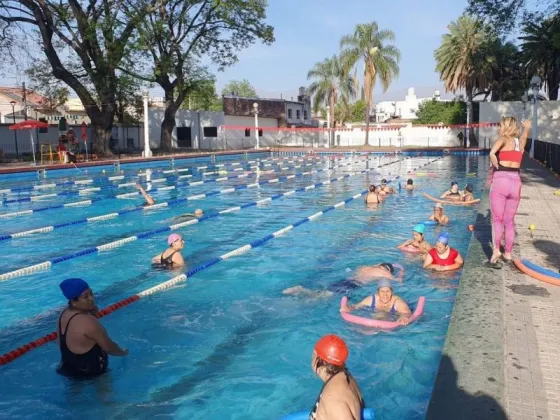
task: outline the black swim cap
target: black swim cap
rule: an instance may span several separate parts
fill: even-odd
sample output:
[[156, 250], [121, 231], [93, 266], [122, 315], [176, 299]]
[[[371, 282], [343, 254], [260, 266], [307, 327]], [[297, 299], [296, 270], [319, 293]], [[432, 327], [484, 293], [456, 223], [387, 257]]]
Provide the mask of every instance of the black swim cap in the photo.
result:
[[413, 180], [412, 179], [408, 179], [407, 182], [408, 185], [412, 185], [413, 184]]
[[378, 264], [382, 267], [386, 269], [392, 274], [394, 273], [394, 268], [392, 264], [384, 262], [385, 263]]

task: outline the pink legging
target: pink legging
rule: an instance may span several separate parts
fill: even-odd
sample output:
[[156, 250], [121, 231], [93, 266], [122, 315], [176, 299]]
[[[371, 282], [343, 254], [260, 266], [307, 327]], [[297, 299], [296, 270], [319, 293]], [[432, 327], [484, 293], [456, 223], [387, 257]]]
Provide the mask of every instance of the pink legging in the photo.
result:
[[513, 248], [515, 232], [514, 219], [520, 202], [521, 190], [521, 181], [519, 173], [515, 172], [499, 171], [494, 172], [490, 195], [490, 202], [492, 215], [493, 235], [493, 241], [496, 251], [500, 248], [503, 231], [505, 227], [505, 252], [510, 254]]

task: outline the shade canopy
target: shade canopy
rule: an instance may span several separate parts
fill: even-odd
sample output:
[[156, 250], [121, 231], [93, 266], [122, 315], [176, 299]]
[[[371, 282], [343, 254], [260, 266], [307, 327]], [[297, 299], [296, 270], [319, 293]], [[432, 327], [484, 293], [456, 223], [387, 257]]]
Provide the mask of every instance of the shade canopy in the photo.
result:
[[48, 128], [49, 124], [45, 122], [34, 120], [26, 120], [9, 126], [10, 131], [11, 130], [24, 130], [31, 129], [44, 128]]

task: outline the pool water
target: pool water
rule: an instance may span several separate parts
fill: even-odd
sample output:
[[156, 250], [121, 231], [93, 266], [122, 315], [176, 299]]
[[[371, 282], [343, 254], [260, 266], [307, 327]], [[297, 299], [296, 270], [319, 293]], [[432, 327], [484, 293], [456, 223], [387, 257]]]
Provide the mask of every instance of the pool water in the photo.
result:
[[[60, 354], [55, 343], [44, 345], [1, 367], [3, 387], [0, 399], [0, 413], [7, 418], [135, 418], [168, 417], [191, 419], [274, 419], [295, 411], [310, 409], [322, 385], [309, 366], [313, 345], [323, 334], [336, 333], [345, 339], [350, 348], [348, 367], [359, 383], [367, 406], [375, 408], [378, 419], [420, 419], [425, 416], [452, 308], [460, 273], [425, 273], [421, 268], [421, 257], [404, 254], [394, 247], [409, 237], [413, 225], [428, 218], [434, 204], [421, 196], [421, 190], [438, 197], [454, 181], [473, 184], [477, 198], [482, 192], [487, 156], [446, 157], [421, 168], [413, 178], [420, 191], [395, 195], [376, 209], [367, 209], [359, 198], [260, 247], [201, 271], [181, 285], [144, 298], [102, 319], [113, 340], [130, 350], [128, 358], [110, 358], [111, 373], [95, 381], [73, 382], [54, 373]], [[127, 214], [113, 219], [68, 227], [0, 242], [0, 274], [87, 248], [175, 223], [172, 218], [200, 207], [208, 214], [388, 162], [375, 176], [374, 171], [211, 219], [179, 230], [187, 242], [183, 255], [191, 268], [260, 238], [365, 190], [368, 184], [400, 174], [406, 181], [408, 171], [437, 158], [424, 156], [406, 157], [391, 155], [290, 180], [213, 196], [167, 208]], [[88, 280], [101, 308], [179, 275], [183, 270], [167, 272], [151, 268], [150, 259], [166, 248], [167, 231], [111, 250], [65, 261], [46, 270], [0, 282], [0, 355], [55, 330], [57, 315], [65, 303], [57, 284], [66, 277], [80, 276]], [[297, 285], [323, 291], [329, 284], [351, 276], [357, 266], [396, 261], [406, 268], [404, 282], [395, 285], [395, 292], [413, 305], [419, 296], [427, 296], [426, 312], [417, 323], [393, 332], [377, 332], [343, 322], [338, 312], [341, 295], [314, 301], [281, 294], [285, 288]], [[90, 195], [108, 198], [85, 207], [71, 207], [0, 220], [0, 235], [113, 212], [143, 203], [140, 196], [123, 200], [108, 197], [135, 190], [124, 188]], [[427, 227], [426, 239], [432, 243], [440, 230], [451, 234], [451, 243], [465, 258], [471, 234], [466, 228], [476, 218], [476, 208], [447, 207], [446, 212], [453, 222], [447, 228]], [[254, 182], [255, 178], [205, 184], [178, 190], [153, 192], [158, 202]], [[6, 213], [83, 199], [74, 197], [55, 197], [38, 202], [3, 205], [1, 212]], [[1, 189], [29, 185], [30, 175], [0, 177]], [[43, 183], [75, 180], [76, 173], [49, 172]], [[144, 167], [169, 168], [166, 162], [121, 167], [129, 177]], [[259, 181], [295, 173], [299, 168], [258, 175]], [[353, 302], [373, 292], [373, 285], [350, 293]], [[204, 164], [199, 162], [175, 161], [176, 168]], [[313, 164], [314, 169], [333, 167], [324, 159]], [[99, 167], [79, 177], [102, 177]], [[228, 156], [228, 162], [244, 162], [244, 155]], [[351, 157], [334, 165], [360, 160]], [[29, 196], [28, 191], [8, 198]], [[77, 187], [56, 188], [58, 192]]]

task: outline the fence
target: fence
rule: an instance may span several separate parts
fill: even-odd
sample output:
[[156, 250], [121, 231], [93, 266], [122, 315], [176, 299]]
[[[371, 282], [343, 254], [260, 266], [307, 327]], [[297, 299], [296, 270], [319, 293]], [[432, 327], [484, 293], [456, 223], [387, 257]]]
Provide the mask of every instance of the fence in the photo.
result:
[[[10, 124], [0, 124], [0, 154], [16, 156], [16, 138], [17, 140], [17, 148], [19, 156], [32, 153], [30, 134], [32, 134], [35, 145], [37, 157], [40, 152], [40, 144], [51, 144], [55, 150], [58, 143], [59, 132], [57, 126], [50, 126], [47, 133], [39, 133], [38, 130], [9, 130]], [[143, 138], [142, 125], [134, 126], [117, 126], [113, 127], [112, 132], [111, 147], [114, 152], [137, 151], [143, 149]], [[81, 140], [81, 125], [69, 125], [68, 128], [73, 130], [79, 141], [80, 150], [84, 150], [84, 144]], [[93, 136], [92, 129], [89, 125], [86, 129], [88, 141], [88, 151], [92, 151], [92, 140]]]

